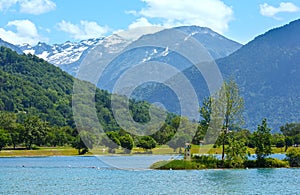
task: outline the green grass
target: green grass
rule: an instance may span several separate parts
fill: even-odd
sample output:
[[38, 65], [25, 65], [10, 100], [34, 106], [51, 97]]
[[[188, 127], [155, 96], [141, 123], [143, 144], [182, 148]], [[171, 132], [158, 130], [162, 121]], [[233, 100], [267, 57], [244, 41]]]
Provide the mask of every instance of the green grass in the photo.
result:
[[23, 157], [32, 156], [70, 156], [77, 155], [78, 153], [76, 149], [69, 147], [40, 147], [40, 148], [32, 150], [4, 150], [0, 151], [0, 157], [8, 157], [25, 156]]
[[[0, 157], [4, 157], [27, 156], [69, 156], [78, 155], [77, 150], [68, 146], [63, 147], [42, 147], [36, 148], [32, 150], [19, 150], [5, 149], [0, 152]], [[145, 151], [144, 149], [136, 147], [131, 151], [131, 154], [152, 154], [157, 155], [172, 154], [176, 155], [179, 154], [179, 147], [174, 153], [174, 150], [166, 145], [162, 145], [155, 148], [151, 150]], [[213, 145], [205, 145], [201, 146], [201, 150], [199, 145], [192, 145], [191, 152], [193, 154], [199, 154], [201, 151], [201, 154], [221, 154], [222, 152], [221, 147], [213, 148]], [[96, 147], [85, 155], [105, 155], [109, 154], [107, 148], [103, 147]], [[283, 148], [279, 148], [273, 147], [272, 149], [273, 153], [285, 153]], [[117, 149], [115, 154], [123, 154], [123, 149]], [[248, 151], [252, 154], [254, 154], [254, 149], [248, 147]], [[184, 152], [184, 148], [182, 148], [182, 152]], [[297, 148], [300, 150], [300, 147]]]
[[153, 164], [150, 168], [154, 169], [167, 170], [189, 170], [200, 169], [204, 169], [205, 167], [205, 166], [199, 163], [192, 161], [176, 160], [173, 160], [169, 161], [160, 161]]

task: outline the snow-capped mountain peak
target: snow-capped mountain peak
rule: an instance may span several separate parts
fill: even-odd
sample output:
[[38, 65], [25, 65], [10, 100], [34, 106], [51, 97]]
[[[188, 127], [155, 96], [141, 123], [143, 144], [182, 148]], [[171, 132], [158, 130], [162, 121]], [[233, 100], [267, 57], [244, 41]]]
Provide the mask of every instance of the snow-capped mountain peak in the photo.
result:
[[65, 43], [59, 44], [49, 45], [45, 43], [40, 42], [36, 45], [35, 46], [31, 46], [28, 44], [19, 45], [19, 46], [25, 54], [29, 54], [30, 53], [35, 55], [57, 66], [59, 66], [73, 63], [79, 60], [83, 53], [84, 52], [92, 47], [93, 47], [103, 40], [103, 38], [96, 38], [92, 39], [85, 40], [78, 42], [74, 42], [66, 41]]

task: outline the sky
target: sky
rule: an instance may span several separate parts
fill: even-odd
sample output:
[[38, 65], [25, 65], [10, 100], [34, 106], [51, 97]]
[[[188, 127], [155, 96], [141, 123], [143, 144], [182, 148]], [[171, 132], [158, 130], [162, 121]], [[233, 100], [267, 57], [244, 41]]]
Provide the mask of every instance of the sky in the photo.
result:
[[121, 31], [145, 26], [169, 28], [179, 26], [195, 25], [209, 28], [235, 41], [245, 44], [253, 39], [257, 36], [273, 28], [278, 27], [300, 18], [300, 0], [289, 0], [285, 1], [277, 0], [247, 0], [243, 1], [231, 0], [77, 0], [73, 1], [67, 0], [0, 0], [0, 38], [8, 42], [15, 44], [20, 44], [27, 43], [31, 45], [35, 45], [39, 42], [45, 42], [49, 44], [62, 43], [69, 41], [75, 42], [86, 39], [107, 36]]

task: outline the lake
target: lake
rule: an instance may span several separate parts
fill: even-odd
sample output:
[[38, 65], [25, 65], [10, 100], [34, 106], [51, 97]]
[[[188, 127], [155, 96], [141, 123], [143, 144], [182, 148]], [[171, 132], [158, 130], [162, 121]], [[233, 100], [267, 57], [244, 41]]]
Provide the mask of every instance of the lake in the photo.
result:
[[165, 171], [161, 170], [148, 170], [149, 165], [158, 160], [177, 158], [176, 156], [158, 155], [142, 156], [125, 156], [71, 157], [39, 157], [25, 158], [21, 157], [11, 158], [0, 158], [0, 194], [108, 194], [298, 194], [300, 189], [300, 169], [247, 169], [225, 170], [199, 170], [179, 171], [169, 170]]

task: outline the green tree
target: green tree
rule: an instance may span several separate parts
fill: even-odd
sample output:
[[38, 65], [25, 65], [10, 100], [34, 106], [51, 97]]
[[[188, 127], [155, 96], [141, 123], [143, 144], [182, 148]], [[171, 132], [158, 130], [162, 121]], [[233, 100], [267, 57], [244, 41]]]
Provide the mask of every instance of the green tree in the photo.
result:
[[288, 147], [292, 146], [294, 144], [294, 140], [292, 136], [285, 136], [285, 151], [287, 151]]
[[71, 127], [60, 127], [54, 126], [56, 127], [51, 127], [48, 133], [47, 134], [46, 143], [50, 145], [55, 147], [58, 146], [62, 146], [66, 145], [66, 144], [71, 142], [72, 138], [70, 134], [66, 133], [70, 130], [67, 129]]
[[292, 148], [288, 150], [286, 154], [286, 159], [288, 160], [291, 167], [300, 167], [300, 150], [296, 148]]
[[119, 148], [119, 147], [121, 144], [119, 138], [119, 136], [117, 132], [106, 132], [106, 134], [102, 136], [101, 144], [103, 144], [103, 145], [108, 147], [109, 149], [109, 153], [114, 153], [115, 151], [115, 149]]
[[11, 127], [13, 128], [10, 128], [9, 132], [11, 139], [11, 143], [12, 145], [15, 150], [17, 145], [22, 143], [24, 139], [23, 140], [24, 130], [24, 126], [22, 124], [16, 123]]
[[263, 119], [261, 125], [258, 125], [258, 127], [256, 131], [254, 132], [255, 146], [255, 151], [257, 158], [258, 164], [261, 165], [264, 161], [265, 157], [270, 156], [268, 155], [272, 154], [271, 143], [271, 132], [270, 134], [271, 129], [267, 127], [267, 120], [265, 119]]
[[285, 138], [285, 151], [287, 151], [288, 147], [293, 146], [291, 145], [296, 144], [298, 145], [300, 140], [298, 138], [300, 134], [300, 123], [288, 123], [283, 126], [280, 127], [280, 131], [284, 134]]
[[156, 142], [152, 137], [148, 136], [144, 136], [142, 137], [138, 140], [137, 147], [140, 147], [144, 149], [144, 150], [148, 150], [156, 147]]
[[78, 150], [78, 153], [79, 155], [84, 154], [88, 152], [88, 148], [85, 144], [80, 136], [81, 135], [77, 135], [72, 143], [72, 147]]
[[8, 132], [10, 136], [11, 144], [12, 144], [14, 149], [15, 149], [17, 144], [19, 144], [23, 141], [21, 136], [24, 130], [24, 127], [16, 122], [17, 118], [16, 114], [13, 113], [0, 111], [0, 126]]
[[166, 144], [170, 147], [173, 148], [174, 152], [175, 152], [178, 147], [179, 149], [179, 153], [183, 152], [181, 148], [185, 146], [185, 144], [190, 142], [190, 137], [184, 134], [177, 134]]
[[298, 147], [300, 144], [300, 134], [298, 134], [294, 136], [294, 144]]
[[239, 89], [237, 85], [234, 80], [229, 80], [228, 82], [224, 82], [220, 90], [218, 91], [213, 100], [213, 105], [212, 103], [214, 113], [212, 113], [212, 115], [215, 119], [220, 120], [221, 120], [222, 125], [221, 130], [221, 136], [220, 134], [222, 149], [222, 160], [224, 160], [225, 154], [225, 145], [227, 141], [227, 134], [235, 128], [243, 124], [244, 120], [243, 116], [244, 106], [244, 99], [240, 96], [239, 91]]
[[88, 152], [90, 150], [88, 149], [93, 149], [93, 146], [95, 142], [95, 138], [93, 134], [87, 131], [83, 130], [81, 130], [74, 140], [72, 144], [72, 147], [78, 150], [78, 154], [84, 154]]
[[134, 145], [134, 142], [132, 136], [130, 134], [126, 134], [126, 135], [120, 137], [119, 139], [121, 146], [124, 150], [125, 153], [130, 153], [130, 152], [132, 149]]
[[239, 138], [234, 136], [234, 137], [227, 139], [229, 140], [228, 143], [229, 143], [227, 148], [226, 149], [226, 159], [228, 162], [229, 167], [238, 168], [244, 167], [243, 166], [246, 159], [247, 161], [247, 148], [245, 145], [245, 140], [243, 139], [239, 139]]
[[280, 127], [280, 131], [286, 136], [294, 136], [298, 134], [300, 134], [300, 123], [289, 123], [285, 124], [286, 125]]
[[25, 119], [24, 124], [24, 139], [25, 145], [27, 149], [31, 149], [32, 148], [32, 144], [35, 144], [39, 146], [44, 144], [45, 142], [47, 132], [49, 129], [49, 127], [47, 123], [40, 120], [38, 117], [34, 116], [29, 116]]
[[9, 144], [10, 140], [11, 142], [9, 134], [5, 130], [0, 128], [0, 150], [1, 152], [2, 148]]

